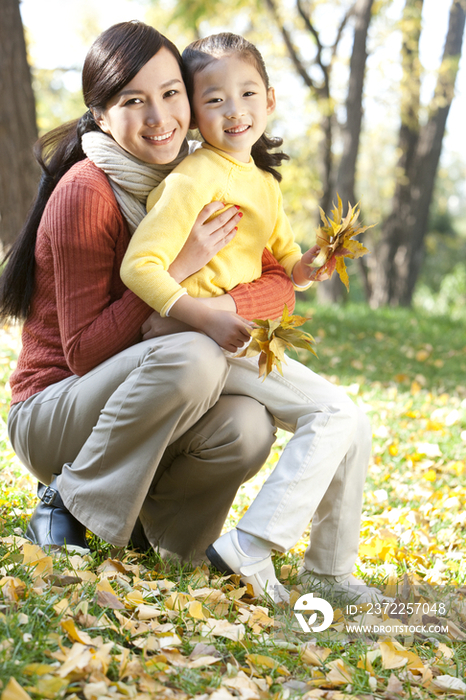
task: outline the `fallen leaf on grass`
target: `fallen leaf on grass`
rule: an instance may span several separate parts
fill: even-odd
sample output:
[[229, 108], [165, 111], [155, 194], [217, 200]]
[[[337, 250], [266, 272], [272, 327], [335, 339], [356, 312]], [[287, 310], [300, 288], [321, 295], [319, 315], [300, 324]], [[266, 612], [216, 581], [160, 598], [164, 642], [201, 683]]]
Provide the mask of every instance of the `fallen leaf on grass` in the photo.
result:
[[273, 670], [283, 676], [289, 676], [290, 672], [276, 660], [268, 656], [260, 654], [247, 654], [245, 658], [252, 669], [258, 671], [262, 674], [268, 670]]
[[257, 686], [243, 671], [239, 671], [235, 677], [223, 679], [221, 685], [232, 689], [237, 692], [240, 698], [244, 698], [244, 700], [258, 700], [261, 696]]
[[115, 593], [101, 590], [96, 590], [96, 603], [101, 607], [107, 607], [113, 609], [125, 609], [124, 605], [118, 598]]
[[345, 685], [352, 682], [353, 678], [353, 670], [345, 663], [343, 659], [337, 659], [328, 663], [327, 666], [330, 670], [326, 674], [326, 681], [334, 686]]
[[14, 577], [10, 576], [6, 576], [0, 579], [0, 591], [3, 597], [8, 601], [12, 602], [16, 602], [23, 597], [26, 590], [26, 585], [21, 579]]
[[391, 673], [390, 677], [387, 685], [385, 694], [398, 695], [404, 695], [403, 686], [402, 682], [398, 678], [395, 674]]
[[406, 649], [400, 644], [394, 640], [390, 639], [379, 643], [379, 647], [381, 651], [383, 669], [387, 670], [391, 670], [405, 667], [409, 670], [420, 670], [424, 669], [424, 664], [418, 655]]
[[464, 696], [466, 689], [466, 683], [459, 678], [453, 677], [449, 675], [441, 675], [443, 676], [438, 676], [432, 680], [430, 688], [433, 686], [433, 690], [437, 692], [446, 692]]
[[28, 694], [16, 680], [15, 678], [11, 677], [3, 691], [1, 696], [1, 700], [32, 700], [31, 696]]
[[209, 619], [201, 628], [200, 632], [202, 636], [210, 636], [208, 635], [223, 637], [236, 641], [240, 641], [245, 635], [245, 628], [242, 623], [238, 624], [229, 623], [227, 620], [219, 620]]
[[320, 667], [323, 665], [326, 659], [331, 653], [331, 649], [327, 648], [319, 647], [312, 643], [308, 643], [302, 646], [302, 650], [301, 659], [304, 663], [315, 666]]

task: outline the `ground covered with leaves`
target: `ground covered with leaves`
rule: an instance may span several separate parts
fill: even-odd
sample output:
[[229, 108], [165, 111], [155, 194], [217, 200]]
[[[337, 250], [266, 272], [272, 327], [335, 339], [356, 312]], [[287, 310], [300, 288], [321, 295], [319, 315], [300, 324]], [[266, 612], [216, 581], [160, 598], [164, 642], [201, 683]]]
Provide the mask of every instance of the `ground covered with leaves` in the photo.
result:
[[[374, 447], [366, 488], [357, 575], [397, 598], [395, 607], [348, 606], [347, 601], [331, 600], [334, 615], [331, 627], [319, 633], [303, 632], [291, 607], [282, 609], [253, 598], [237, 579], [222, 577], [206, 567], [182, 567], [165, 563], [154, 553], [149, 556], [120, 550], [93, 539], [91, 555], [83, 557], [44, 552], [24, 539], [25, 526], [35, 503], [35, 484], [14, 456], [7, 440], [5, 426], [9, 398], [7, 378], [14, 365], [18, 347], [18, 330], [0, 329], [0, 700], [35, 698], [95, 699], [100, 698], [246, 698], [384, 698], [388, 699], [466, 696], [466, 573], [464, 538], [466, 523], [466, 326], [445, 317], [422, 316], [406, 310], [369, 310], [361, 305], [312, 310], [302, 304], [297, 312], [314, 318], [305, 328], [316, 338], [317, 359], [303, 352], [302, 360], [341, 386], [367, 411], [373, 425]], [[306, 545], [305, 535], [290, 554], [275, 556], [276, 570], [292, 592], [292, 604], [306, 591], [295, 574]], [[278, 458], [288, 436], [282, 432], [263, 472], [243, 487], [230, 514], [228, 527], [235, 523]]]

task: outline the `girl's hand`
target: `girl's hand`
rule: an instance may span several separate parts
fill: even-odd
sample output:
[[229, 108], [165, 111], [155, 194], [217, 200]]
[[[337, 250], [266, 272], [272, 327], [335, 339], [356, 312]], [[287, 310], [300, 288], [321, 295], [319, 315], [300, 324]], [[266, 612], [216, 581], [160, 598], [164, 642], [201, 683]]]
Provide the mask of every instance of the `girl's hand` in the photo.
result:
[[204, 207], [199, 214], [188, 238], [179, 254], [169, 268], [170, 275], [179, 283], [205, 266], [235, 235], [242, 215], [234, 205], [210, 221], [207, 220], [216, 212], [223, 208], [224, 204], [220, 202], [212, 202]]
[[315, 245], [303, 254], [301, 260], [293, 267], [293, 277], [296, 284], [303, 287], [308, 281], [323, 281], [329, 278], [328, 274], [323, 272], [316, 274], [316, 270], [309, 265], [317, 258], [320, 252], [320, 246]]
[[154, 311], [152, 313], [144, 323], [141, 328], [142, 335], [144, 340], [182, 332], [195, 330], [186, 324], [174, 318], [168, 317], [162, 318], [158, 312]]
[[250, 330], [254, 327], [253, 323], [239, 316], [238, 314], [227, 311], [219, 311], [212, 309], [209, 315], [209, 326], [202, 329], [223, 348], [231, 352], [235, 352], [250, 340]]

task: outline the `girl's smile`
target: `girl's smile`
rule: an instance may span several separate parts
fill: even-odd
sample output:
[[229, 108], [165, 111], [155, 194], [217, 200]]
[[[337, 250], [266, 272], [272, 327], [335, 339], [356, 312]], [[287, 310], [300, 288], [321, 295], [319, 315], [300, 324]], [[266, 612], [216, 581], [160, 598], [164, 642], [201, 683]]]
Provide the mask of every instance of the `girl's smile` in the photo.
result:
[[195, 74], [194, 83], [193, 109], [195, 116], [194, 120], [206, 142], [215, 147], [231, 155], [239, 161], [249, 162], [252, 145], [262, 136], [266, 128], [268, 115], [275, 110], [275, 97], [273, 87], [267, 90], [262, 78], [253, 64], [237, 55], [229, 53], [214, 59], [204, 68]]

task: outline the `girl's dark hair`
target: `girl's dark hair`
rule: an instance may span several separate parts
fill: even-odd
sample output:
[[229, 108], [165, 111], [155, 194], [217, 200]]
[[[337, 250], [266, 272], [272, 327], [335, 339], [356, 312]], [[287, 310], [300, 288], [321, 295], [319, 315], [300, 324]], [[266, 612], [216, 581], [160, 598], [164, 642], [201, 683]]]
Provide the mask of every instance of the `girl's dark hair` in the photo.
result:
[[[246, 61], [253, 65], [260, 75], [267, 90], [270, 88], [269, 79], [263, 58], [256, 46], [241, 36], [226, 32], [209, 36], [191, 43], [182, 53], [183, 63], [183, 73], [189, 98], [192, 106], [194, 89], [194, 77], [215, 59], [230, 53], [238, 54], [242, 60]], [[282, 161], [290, 158], [285, 152], [270, 152], [270, 149], [281, 147], [283, 140], [278, 137], [268, 136], [264, 133], [253, 146], [251, 151], [255, 164], [260, 168], [270, 173], [280, 182], [283, 177], [275, 168], [281, 165]]]
[[91, 46], [85, 60], [82, 75], [83, 98], [88, 110], [80, 119], [65, 124], [53, 130], [38, 140], [34, 147], [34, 154], [42, 169], [42, 174], [37, 195], [21, 232], [3, 261], [7, 263], [0, 280], [0, 318], [14, 317], [20, 320], [27, 317], [31, 303], [34, 285], [35, 249], [38, 228], [46, 205], [57, 183], [72, 166], [86, 157], [81, 146], [81, 138], [84, 133], [94, 130], [100, 130], [92, 113], [106, 108], [107, 102], [120, 91], [161, 48], [167, 48], [175, 57], [182, 69], [181, 56], [174, 44], [152, 27], [138, 21], [130, 21], [114, 25], [102, 33]]

